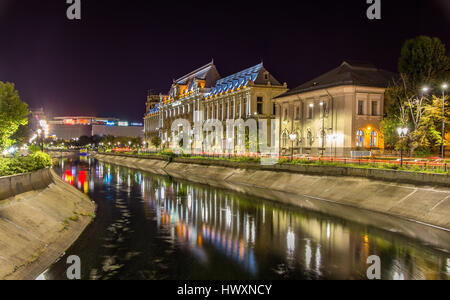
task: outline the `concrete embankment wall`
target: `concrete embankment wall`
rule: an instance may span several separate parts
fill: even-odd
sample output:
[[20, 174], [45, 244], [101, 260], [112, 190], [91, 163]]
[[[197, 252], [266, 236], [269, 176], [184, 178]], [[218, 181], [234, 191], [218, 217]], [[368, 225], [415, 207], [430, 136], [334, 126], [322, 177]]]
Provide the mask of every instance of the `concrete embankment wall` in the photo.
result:
[[0, 279], [34, 279], [64, 254], [92, 220], [96, 206], [88, 197], [64, 182], [50, 169], [45, 169], [33, 173], [0, 178]]
[[[425, 236], [426, 242], [431, 243], [450, 250], [450, 189], [441, 185], [434, 186], [405, 184], [371, 179], [362, 177], [313, 175], [298, 173], [293, 170], [270, 170], [265, 167], [250, 166], [243, 168], [218, 165], [214, 162], [194, 162], [190, 159], [175, 159], [170, 163], [160, 160], [104, 155], [95, 155], [100, 160], [160, 174], [167, 174], [175, 178], [206, 184], [216, 187], [228, 189], [259, 197], [342, 217], [357, 222], [384, 228], [388, 230], [401, 231], [410, 237], [423, 239], [423, 232], [430, 230]], [[392, 219], [400, 219], [407, 223], [403, 224]], [[424, 229], [422, 224], [417, 223], [424, 223], [428, 229]]]

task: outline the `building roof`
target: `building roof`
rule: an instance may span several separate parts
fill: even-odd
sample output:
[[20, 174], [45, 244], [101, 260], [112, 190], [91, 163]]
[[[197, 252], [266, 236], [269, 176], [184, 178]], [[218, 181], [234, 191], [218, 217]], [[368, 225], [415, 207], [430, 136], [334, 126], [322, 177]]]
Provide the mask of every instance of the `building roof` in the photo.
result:
[[217, 81], [216, 85], [210, 90], [209, 96], [213, 96], [219, 94], [233, 90], [247, 86], [250, 81], [254, 82], [256, 84], [266, 84], [269, 82], [273, 85], [277, 86], [281, 86], [280, 82], [276, 79], [264, 68], [263, 63], [246, 69]]
[[[174, 85], [178, 85], [187, 86], [187, 91], [193, 91], [195, 88], [195, 81], [200, 80], [204, 81], [204, 88], [211, 88], [216, 82], [220, 77], [219, 73], [214, 63], [214, 59], [211, 62], [189, 73], [174, 81]], [[168, 95], [173, 95], [174, 89], [173, 85]]]
[[320, 76], [297, 87], [275, 98], [280, 98], [305, 92], [346, 85], [354, 85], [361, 86], [385, 88], [397, 77], [394, 73], [376, 68], [374, 65], [364, 62], [360, 62], [344, 61], [340, 66]]

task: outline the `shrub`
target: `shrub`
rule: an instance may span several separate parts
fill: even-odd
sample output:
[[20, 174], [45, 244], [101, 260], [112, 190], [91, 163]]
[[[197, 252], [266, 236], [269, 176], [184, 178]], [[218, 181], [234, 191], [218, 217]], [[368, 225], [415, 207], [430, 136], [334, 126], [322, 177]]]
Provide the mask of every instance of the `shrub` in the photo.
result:
[[28, 156], [8, 158], [0, 158], [0, 176], [7, 176], [24, 173], [37, 171], [37, 170], [52, 166], [52, 162], [51, 158], [48, 154], [41, 152], [36, 152]]

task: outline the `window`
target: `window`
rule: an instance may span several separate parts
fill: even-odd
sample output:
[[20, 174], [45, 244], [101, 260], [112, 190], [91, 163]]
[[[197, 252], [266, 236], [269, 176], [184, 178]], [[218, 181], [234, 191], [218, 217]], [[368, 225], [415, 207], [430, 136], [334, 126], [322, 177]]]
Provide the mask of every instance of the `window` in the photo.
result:
[[372, 101], [372, 114], [373, 116], [377, 116], [379, 115], [378, 108], [378, 101]]
[[308, 107], [308, 111], [307, 118], [309, 119], [313, 119], [313, 113], [314, 105], [312, 104], [311, 103]]
[[376, 131], [372, 131], [371, 134], [371, 139], [370, 146], [374, 148], [378, 147], [377, 131], [376, 133]]
[[314, 142], [314, 139], [312, 133], [312, 132], [309, 128], [307, 134], [307, 139], [309, 147], [313, 147], [312, 146]]
[[288, 118], [288, 111], [286, 107], [284, 110], [284, 120], [287, 120]]
[[273, 104], [273, 115], [276, 115], [276, 104]]
[[263, 97], [257, 97], [257, 114], [262, 115], [263, 113]]
[[296, 108], [296, 114], [295, 112], [296, 120], [300, 120], [300, 108], [298, 105]]
[[357, 136], [356, 141], [356, 147], [363, 147], [364, 145], [364, 132], [361, 130], [360, 129], [357, 133], [356, 138]]
[[322, 110], [322, 117], [325, 117], [327, 113], [327, 108], [328, 110], [327, 104], [326, 102], [322, 102], [321, 106]]
[[359, 100], [358, 103], [358, 115], [364, 115], [364, 102], [363, 100]]

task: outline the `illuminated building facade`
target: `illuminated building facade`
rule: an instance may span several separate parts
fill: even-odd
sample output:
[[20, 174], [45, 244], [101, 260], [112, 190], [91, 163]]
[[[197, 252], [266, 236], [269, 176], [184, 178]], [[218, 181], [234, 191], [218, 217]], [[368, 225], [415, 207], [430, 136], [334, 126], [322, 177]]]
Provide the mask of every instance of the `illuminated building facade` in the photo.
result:
[[[168, 95], [161, 95], [159, 105], [154, 102], [154, 97], [149, 98], [147, 102], [147, 113], [145, 119], [146, 136], [151, 137], [158, 131], [165, 147], [172, 147], [172, 122], [178, 119], [188, 120], [190, 124], [199, 123], [210, 120], [220, 120], [226, 130], [226, 121], [240, 119], [246, 120], [252, 118], [257, 120], [262, 119], [273, 119], [275, 115], [273, 98], [287, 92], [287, 84], [282, 84], [265, 69], [262, 63], [255, 66], [221, 79], [218, 71], [212, 60], [212, 62], [174, 81]], [[193, 147], [200, 150], [203, 145], [195, 145], [195, 140]], [[223, 139], [225, 143], [227, 134], [225, 129]]]
[[[226, 137], [235, 139], [235, 146], [237, 143], [235, 133], [227, 133], [226, 120], [233, 120], [242, 119], [245, 121], [249, 119], [255, 119], [257, 123], [261, 119], [271, 120], [275, 118], [275, 107], [273, 99], [287, 91], [287, 83], [281, 84], [260, 62], [260, 64], [231, 75], [218, 81], [212, 88], [210, 92], [206, 95], [203, 106], [204, 119], [221, 121], [224, 129], [223, 144], [226, 145]], [[268, 130], [270, 130], [270, 120], [268, 123]], [[269, 142], [272, 135], [268, 134]]]
[[157, 95], [149, 94], [147, 97], [146, 109], [146, 113], [144, 119], [144, 137], [146, 144], [150, 146], [152, 138], [160, 135], [159, 131], [162, 126], [161, 124], [160, 111], [160, 106], [161, 96]]
[[164, 146], [170, 146], [172, 141], [172, 134], [171, 129], [173, 121], [177, 119], [185, 119], [192, 123], [204, 120], [202, 116], [198, 113], [194, 116], [195, 112], [200, 112], [203, 108], [203, 102], [215, 84], [220, 78], [219, 73], [212, 60], [210, 63], [174, 81], [168, 95], [161, 96], [160, 109], [160, 120], [161, 138]]
[[58, 139], [69, 140], [78, 138], [82, 136], [92, 136], [96, 135], [100, 136], [104, 136], [108, 135], [126, 137], [143, 137], [143, 124], [139, 123], [132, 123], [114, 118], [81, 117], [57, 117], [48, 122], [49, 126], [49, 135]]
[[394, 77], [393, 73], [378, 69], [371, 64], [343, 62], [340, 66], [276, 98], [277, 116], [281, 121], [280, 143], [281, 153], [290, 154], [293, 149], [294, 154], [341, 156], [349, 156], [354, 151], [383, 151], [384, 143], [379, 126], [383, 116], [385, 90]]

